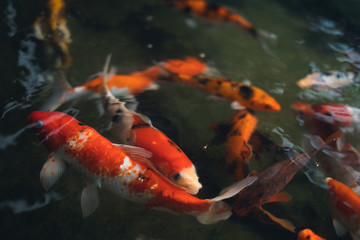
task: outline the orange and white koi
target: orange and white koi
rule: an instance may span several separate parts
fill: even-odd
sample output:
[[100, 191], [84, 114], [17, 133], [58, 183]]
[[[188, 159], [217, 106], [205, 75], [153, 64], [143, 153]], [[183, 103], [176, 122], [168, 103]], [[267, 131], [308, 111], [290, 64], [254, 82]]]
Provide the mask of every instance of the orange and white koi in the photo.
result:
[[115, 98], [107, 86], [106, 82], [108, 74], [107, 71], [110, 59], [108, 56], [104, 69], [103, 95], [105, 111], [111, 120], [111, 131], [113, 136], [123, 144], [129, 144], [134, 146], [141, 147], [153, 153], [149, 160], [157, 170], [175, 184], [185, 189], [192, 194], [197, 194], [199, 190], [202, 186], [199, 182], [195, 167], [193, 164], [183, 151], [171, 140], [163, 133], [152, 125], [150, 120], [141, 114], [135, 112], [126, 108], [125, 103]]
[[[53, 111], [66, 102], [74, 100], [79, 100], [83, 98], [101, 98], [103, 78], [102, 76], [90, 80], [84, 84], [73, 88], [67, 81], [65, 75], [61, 70], [55, 73], [53, 86], [52, 91], [53, 91], [52, 95], [46, 103], [42, 106], [40, 110], [48, 110]], [[135, 72], [128, 75], [114, 75], [107, 81], [107, 85], [112, 92], [117, 96], [128, 96], [133, 94], [137, 94], [147, 90], [154, 90], [158, 89], [158, 85], [151, 79], [145, 75], [140, 72]]]
[[143, 204], [151, 208], [162, 208], [177, 213], [183, 213], [195, 215], [202, 224], [211, 224], [227, 218], [231, 215], [231, 208], [221, 200], [231, 197], [256, 180], [256, 177], [244, 179], [228, 188], [219, 196], [212, 199], [199, 199], [189, 194], [185, 190], [174, 185], [155, 170], [148, 164], [146, 158], [150, 157], [151, 153], [141, 148], [130, 146], [113, 144], [92, 128], [78, 121], [74, 118], [64, 113], [58, 112], [37, 111], [29, 114], [28, 121], [35, 131], [40, 141], [52, 152], [49, 158], [42, 168], [40, 176], [41, 183], [45, 189], [49, 189], [59, 178], [65, 170], [66, 163], [70, 165], [79, 173], [83, 175], [89, 180], [82, 193], [81, 202], [83, 215], [88, 216], [94, 211], [99, 203], [97, 188], [103, 187], [128, 200]]
[[67, 20], [65, 14], [65, 4], [63, 0], [49, 0], [47, 7], [48, 9], [46, 15], [41, 17], [38, 17], [34, 23], [35, 36], [40, 40], [44, 40], [48, 48], [48, 52], [52, 52], [54, 47], [56, 52], [61, 55], [59, 60], [57, 57], [56, 68], [67, 68], [71, 66], [72, 62], [72, 58], [69, 51], [68, 46], [71, 42], [71, 35], [70, 31], [67, 26]]
[[339, 236], [344, 236], [347, 230], [354, 240], [360, 240], [360, 197], [349, 187], [334, 179], [330, 178], [326, 178], [326, 182], [329, 188], [329, 202], [332, 207], [333, 213], [333, 221], [336, 232]]
[[[245, 17], [237, 13], [232, 12], [227, 8], [223, 6], [216, 4], [208, 3], [203, 0], [165, 0], [170, 5], [175, 5], [177, 8], [186, 13], [190, 13], [198, 17], [203, 18], [209, 21], [213, 21], [215, 20], [223, 22], [228, 22], [233, 23], [239, 26], [251, 35], [256, 38], [261, 34], [265, 34], [255, 28], [249, 21], [245, 19]], [[275, 37], [271, 35], [272, 39]]]
[[181, 83], [189, 86], [197, 88], [207, 93], [221, 97], [236, 102], [240, 105], [253, 110], [276, 112], [281, 110], [280, 106], [275, 99], [259, 88], [253, 86], [249, 86], [245, 84], [239, 82], [235, 82], [221, 76], [212, 78], [210, 77], [199, 75], [192, 76], [183, 74], [169, 73], [169, 77], [164, 80], [169, 80], [175, 82]]
[[301, 240], [326, 240], [326, 239], [321, 237], [316, 234], [310, 229], [305, 229], [301, 230], [298, 234], [298, 238], [296, 239]]
[[234, 180], [238, 180], [243, 179], [249, 172], [248, 166], [249, 164], [249, 159], [252, 154], [252, 149], [248, 142], [253, 132], [257, 125], [257, 119], [255, 116], [245, 109], [244, 110], [240, 110], [232, 117], [230, 125], [231, 127], [229, 133], [227, 134], [226, 147], [227, 152], [226, 161], [229, 169], [232, 174]]
[[[260, 209], [273, 220], [278, 223], [286, 229], [295, 233], [295, 228], [292, 223], [284, 219], [280, 219], [261, 208], [263, 204], [276, 201], [280, 201], [285, 202], [291, 199], [289, 195], [283, 192], [280, 192], [292, 179], [295, 175], [309, 160], [311, 155], [312, 155], [318, 151], [318, 149], [313, 149], [306, 153], [299, 155], [294, 159], [289, 159], [276, 163], [262, 172], [257, 174], [258, 178], [251, 186], [245, 188], [239, 193], [233, 206], [233, 212], [239, 217], [245, 216], [250, 210]], [[338, 139], [343, 133], [340, 131], [331, 135], [322, 145], [326, 145], [334, 140]]]
[[342, 87], [348, 86], [355, 83], [360, 82], [360, 75], [356, 72], [350, 72], [332, 71], [327, 72], [318, 72], [310, 74], [298, 81], [297, 84], [300, 88], [305, 89], [311, 89], [315, 91], [331, 91], [336, 90]]

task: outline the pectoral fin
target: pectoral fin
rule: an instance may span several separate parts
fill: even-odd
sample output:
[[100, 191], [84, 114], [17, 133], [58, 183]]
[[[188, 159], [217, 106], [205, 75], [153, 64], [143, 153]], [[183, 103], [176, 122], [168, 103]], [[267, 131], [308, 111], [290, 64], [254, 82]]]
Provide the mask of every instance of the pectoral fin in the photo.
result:
[[81, 207], [83, 215], [83, 217], [86, 217], [93, 213], [97, 207], [99, 203], [99, 198], [97, 190], [97, 184], [94, 182], [87, 184], [84, 188], [81, 195]]
[[347, 229], [345, 228], [343, 224], [342, 224], [335, 218], [333, 218], [333, 224], [336, 234], [340, 237], [346, 236], [344, 235], [347, 233]]
[[51, 153], [48, 159], [44, 165], [40, 173], [40, 181], [45, 190], [49, 190], [60, 177], [64, 171], [66, 167], [65, 162], [59, 157], [54, 154], [56, 153]]
[[123, 151], [125, 152], [133, 158], [137, 160], [144, 161], [149, 158], [152, 157], [152, 152], [148, 151], [143, 148], [129, 145], [121, 144], [114, 144], [113, 142], [113, 145], [119, 148]]

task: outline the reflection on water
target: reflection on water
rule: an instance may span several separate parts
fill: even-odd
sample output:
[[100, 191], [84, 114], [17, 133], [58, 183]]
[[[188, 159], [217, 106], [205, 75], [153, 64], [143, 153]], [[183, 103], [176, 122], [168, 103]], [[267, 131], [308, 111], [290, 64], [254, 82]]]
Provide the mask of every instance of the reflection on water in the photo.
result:
[[[280, 103], [282, 110], [277, 113], [254, 112], [258, 120], [258, 129], [277, 144], [302, 150], [301, 140], [305, 132], [304, 127], [300, 126], [290, 106], [294, 101], [301, 100], [308, 103], [341, 103], [360, 107], [358, 85], [340, 91], [340, 95], [299, 89], [296, 82], [314, 70], [356, 71], [360, 64], [360, 42], [358, 16], [352, 10], [359, 6], [359, 1], [281, 1], [252, 0], [238, 1], [229, 0], [224, 2], [237, 12], [242, 12], [250, 22], [261, 29], [275, 34], [278, 38], [277, 45], [266, 41], [269, 51], [265, 51], [260, 42], [233, 25], [217, 23], [213, 24], [195, 19], [191, 19], [192, 28], [183, 22], [190, 17], [175, 9], [166, 7], [161, 0], [145, 1], [99, 1], [67, 0], [67, 22], [73, 41], [69, 46], [74, 65], [63, 72], [73, 86], [81, 85], [93, 74], [101, 71], [106, 54], [113, 53], [112, 64], [117, 67], [120, 75], [144, 69], [156, 62], [171, 58], [198, 57], [214, 66], [224, 75], [235, 81], [251, 80], [251, 85], [259, 87], [272, 95]], [[233, 218], [210, 226], [200, 225], [193, 217], [153, 211], [141, 206], [121, 199], [105, 191], [100, 191], [101, 203], [93, 215], [85, 219], [81, 217], [80, 196], [85, 180], [70, 170], [62, 177], [51, 192], [44, 192], [39, 181], [39, 174], [48, 154], [31, 131], [25, 131], [26, 118], [29, 113], [36, 110], [43, 88], [52, 88], [45, 75], [52, 71], [43, 66], [46, 61], [43, 43], [35, 39], [32, 26], [34, 20], [44, 12], [46, 1], [31, 1], [38, 9], [29, 7], [27, 1], [6, 0], [0, 3], [0, 45], [3, 56], [14, 56], [15, 61], [0, 61], [2, 74], [0, 125], [1, 175], [0, 219], [5, 225], [5, 234], [13, 238], [24, 239], [28, 238], [45, 239], [51, 235], [54, 239], [106, 239], [110, 238], [143, 239], [296, 239], [295, 235], [274, 224], [259, 220], [254, 213], [240, 219]], [[210, 144], [215, 135], [208, 127], [215, 123], [228, 123], [235, 111], [231, 109], [228, 101], [215, 101], [200, 91], [179, 85], [163, 84], [159, 90], [146, 92], [138, 96], [140, 110], [151, 118], [154, 125], [175, 138], [176, 142], [194, 162], [203, 187], [198, 196], [202, 198], [214, 197], [223, 187], [231, 183], [225, 164], [225, 146], [220, 144], [216, 146]], [[338, 238], [331, 223], [331, 211], [326, 201], [327, 192], [323, 180], [324, 174], [318, 170], [323, 164], [316, 158], [289, 183], [285, 190], [293, 196], [291, 202], [268, 204], [266, 208], [293, 222], [299, 228], [310, 227], [318, 234], [328, 239], [352, 239], [349, 235]], [[84, 99], [73, 104], [74, 108], [65, 105], [59, 108], [107, 136], [108, 121], [97, 112], [95, 103]], [[280, 152], [263, 150], [251, 158], [251, 170], [260, 171], [272, 165]], [[57, 235], [54, 229], [59, 226], [62, 232]]]
[[42, 201], [37, 201], [33, 204], [29, 204], [27, 200], [23, 199], [7, 201], [0, 202], [0, 209], [9, 207], [13, 212], [15, 214], [20, 214], [18, 213], [33, 211], [40, 208], [44, 207], [50, 203], [52, 201], [58, 201], [63, 199], [63, 197], [58, 193], [51, 191], [52, 192], [45, 193], [44, 196], [44, 200]]

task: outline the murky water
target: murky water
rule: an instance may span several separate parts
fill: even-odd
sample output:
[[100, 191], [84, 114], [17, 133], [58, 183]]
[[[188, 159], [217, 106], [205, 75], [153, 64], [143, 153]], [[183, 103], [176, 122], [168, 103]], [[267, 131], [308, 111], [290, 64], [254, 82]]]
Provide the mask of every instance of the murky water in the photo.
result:
[[[183, 13], [165, 6], [160, 0], [116, 1], [69, 1], [67, 18], [73, 41], [69, 47], [74, 63], [66, 72], [69, 82], [74, 86], [84, 83], [89, 77], [102, 69], [107, 54], [112, 53], [112, 64], [123, 74], [143, 69], [157, 61], [188, 56], [205, 56], [204, 60], [212, 64], [232, 80], [239, 81], [247, 80], [274, 96], [282, 106], [282, 111], [278, 113], [257, 112], [259, 130], [265, 133], [274, 141], [289, 146], [299, 146], [304, 130], [297, 122], [290, 107], [291, 103], [297, 100], [313, 103], [336, 102], [360, 107], [359, 86], [344, 89], [342, 98], [300, 90], [295, 82], [305, 76], [314, 65], [321, 70], [352, 70], [344, 60], [343, 50], [360, 48], [360, 0], [329, 1], [311, 0], [278, 1], [256, 0], [241, 1], [229, 0], [221, 2], [244, 14], [257, 27], [277, 35], [277, 43], [269, 44], [272, 54], [264, 50], [260, 42], [233, 25], [209, 24], [198, 20], [195, 27], [187, 26]], [[49, 87], [43, 73], [49, 65], [43, 53], [43, 44], [33, 36], [32, 23], [45, 9], [46, 1], [2, 0], [0, 4], [0, 50], [2, 58], [0, 65], [1, 72], [0, 105], [0, 232], [3, 239], [209, 239], [297, 239], [295, 235], [274, 224], [264, 223], [252, 213], [241, 219], [232, 218], [210, 226], [200, 225], [193, 216], [172, 214], [148, 209], [143, 206], [126, 201], [106, 191], [100, 191], [101, 203], [95, 213], [86, 219], [82, 218], [80, 206], [80, 193], [86, 180], [69, 169], [50, 192], [45, 192], [39, 182], [39, 173], [48, 153], [30, 130], [24, 130], [27, 115], [39, 107], [41, 91]], [[164, 85], [160, 90], [142, 93], [138, 98], [140, 102], [139, 110], [150, 117], [155, 125], [173, 139], [193, 161], [197, 168], [203, 187], [198, 196], [204, 198], [212, 197], [231, 182], [224, 163], [225, 150], [223, 145], [202, 147], [209, 144], [215, 134], [208, 128], [210, 124], [220, 122], [227, 123], [234, 112], [227, 101], [213, 100], [203, 93], [191, 88], [175, 85]], [[320, 235], [329, 239], [336, 239], [326, 198], [326, 191], [310, 183], [303, 172], [299, 172], [285, 189], [294, 197], [290, 203], [271, 203], [265, 208], [278, 216], [290, 220], [299, 228], [309, 227]], [[72, 108], [78, 111], [77, 118], [109, 137], [106, 118], [99, 115], [91, 101], [83, 101], [72, 105], [68, 104], [58, 109], [62, 111]], [[251, 158], [251, 165], [254, 170], [260, 171], [273, 164], [276, 156], [265, 154]], [[341, 239], [351, 239], [347, 236]]]

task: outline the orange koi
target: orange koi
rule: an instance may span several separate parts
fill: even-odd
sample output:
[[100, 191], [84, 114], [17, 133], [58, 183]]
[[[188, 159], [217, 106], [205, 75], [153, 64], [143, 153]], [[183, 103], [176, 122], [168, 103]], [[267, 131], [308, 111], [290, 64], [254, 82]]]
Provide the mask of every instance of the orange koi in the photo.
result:
[[[262, 205], [270, 202], [279, 201], [283, 202], [288, 201], [292, 198], [287, 194], [280, 192], [292, 179], [299, 170], [308, 162], [310, 158], [309, 156], [315, 154], [319, 149], [313, 149], [306, 153], [299, 155], [294, 159], [289, 159], [276, 163], [262, 172], [257, 174], [258, 178], [251, 186], [245, 188], [239, 193], [233, 206], [233, 212], [239, 217], [245, 216], [250, 211], [256, 209], [260, 209], [273, 220], [278, 223], [286, 229], [295, 233], [295, 227], [287, 220], [278, 218], [261, 208]], [[339, 131], [328, 137], [323, 146], [339, 138], [343, 133]]]
[[151, 208], [162, 208], [177, 213], [184, 213], [196, 216], [199, 221], [204, 224], [211, 224], [227, 218], [231, 215], [231, 208], [221, 200], [231, 197], [239, 191], [256, 180], [256, 178], [248, 178], [236, 183], [226, 190], [219, 196], [212, 199], [199, 199], [189, 194], [184, 190], [174, 185], [150, 166], [147, 160], [151, 153], [141, 148], [130, 146], [113, 144], [92, 128], [61, 112], [51, 112], [37, 111], [30, 114], [28, 118], [29, 123], [35, 131], [40, 141], [52, 152], [41, 170], [40, 177], [41, 183], [46, 190], [52, 187], [64, 171], [67, 163], [79, 173], [87, 178], [88, 184], [84, 187], [81, 197], [81, 204], [83, 216], [87, 216], [94, 212], [99, 203], [97, 188], [102, 187], [128, 200], [146, 205]]
[[[41, 108], [41, 110], [48, 110], [53, 111], [66, 102], [74, 100], [79, 100], [85, 97], [90, 98], [101, 98], [103, 78], [102, 76], [90, 80], [84, 84], [73, 88], [67, 81], [65, 76], [63, 72], [57, 71], [54, 77], [53, 91], [52, 95], [49, 99]], [[107, 81], [107, 85], [112, 92], [117, 96], [126, 96], [140, 93], [147, 90], [153, 90], [158, 89], [158, 85], [155, 83], [148, 77], [144, 75], [140, 72], [136, 72], [128, 75], [114, 75]]]
[[231, 101], [235, 101], [239, 104], [247, 108], [254, 110], [266, 111], [275, 112], [280, 111], [281, 107], [280, 106], [275, 99], [259, 88], [253, 86], [249, 86], [241, 83], [232, 81], [224, 77], [216, 77], [212, 78], [200, 75], [192, 76], [183, 74], [169, 73], [169, 77], [168, 80], [185, 84], [199, 89], [210, 94], [225, 98]]
[[227, 136], [226, 147], [227, 152], [226, 161], [234, 179], [237, 180], [243, 179], [249, 172], [248, 168], [249, 160], [252, 154], [252, 149], [248, 142], [253, 132], [257, 125], [257, 118], [245, 109], [244, 110], [240, 110], [232, 117], [230, 125], [232, 126]]
[[104, 69], [103, 95], [105, 111], [111, 120], [111, 134], [122, 143], [144, 148], [152, 153], [152, 157], [148, 158], [157, 170], [175, 184], [185, 189], [192, 194], [197, 194], [199, 190], [202, 186], [199, 182], [195, 167], [193, 164], [183, 151], [171, 140], [163, 133], [152, 125], [149, 119], [142, 115], [126, 108], [125, 103], [115, 98], [109, 89], [106, 84], [108, 76], [107, 71], [110, 60], [108, 56]]
[[326, 182], [329, 188], [329, 202], [332, 207], [333, 213], [333, 221], [336, 232], [339, 236], [343, 236], [348, 231], [354, 240], [360, 239], [360, 199], [359, 195], [354, 192], [351, 188], [334, 179], [330, 178], [326, 178]]
[[298, 234], [298, 240], [327, 240], [323, 238], [314, 233], [311, 229], [305, 229], [301, 230]]
[[38, 17], [34, 23], [35, 36], [39, 39], [45, 41], [49, 52], [51, 52], [50, 48], [54, 48], [60, 55], [60, 59], [57, 59], [56, 68], [67, 68], [71, 66], [72, 62], [72, 58], [69, 51], [68, 46], [71, 42], [71, 35], [69, 30], [67, 26], [67, 21], [65, 15], [65, 4], [63, 0], [49, 0], [47, 6], [48, 10], [46, 15], [42, 17]]
[[259, 33], [255, 27], [247, 20], [239, 14], [231, 12], [229, 9], [220, 5], [208, 3], [202, 0], [165, 0], [170, 5], [175, 5], [177, 8], [186, 13], [191, 13], [199, 17], [205, 18], [211, 21], [216, 20], [223, 22], [230, 22], [240, 26], [247, 32], [254, 37], [258, 37]]

